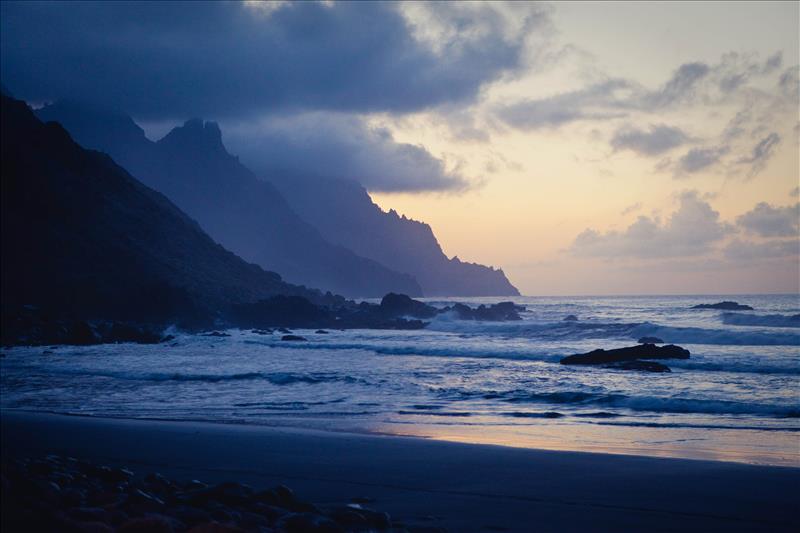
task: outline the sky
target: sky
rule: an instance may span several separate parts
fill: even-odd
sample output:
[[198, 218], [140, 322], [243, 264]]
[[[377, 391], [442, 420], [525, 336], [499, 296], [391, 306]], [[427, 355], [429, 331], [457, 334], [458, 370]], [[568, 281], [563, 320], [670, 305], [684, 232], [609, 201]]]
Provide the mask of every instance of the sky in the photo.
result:
[[192, 116], [218, 121], [228, 149], [261, 174], [281, 168], [361, 181], [381, 207], [430, 223], [447, 255], [501, 267], [525, 295], [799, 292], [800, 288], [800, 80], [800, 4], [795, 2], [337, 3], [232, 2], [224, 3], [4, 3], [0, 4], [0, 75], [10, 91], [34, 104], [71, 96], [125, 109], [155, 138]]

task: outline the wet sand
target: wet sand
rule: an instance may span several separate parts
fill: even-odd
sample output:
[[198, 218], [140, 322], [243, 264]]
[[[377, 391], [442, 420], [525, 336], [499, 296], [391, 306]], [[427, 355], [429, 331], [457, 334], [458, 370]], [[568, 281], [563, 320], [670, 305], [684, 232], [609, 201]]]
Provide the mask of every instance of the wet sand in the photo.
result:
[[800, 529], [800, 468], [757, 466], [735, 463], [528, 449], [427, 440], [419, 438], [335, 433], [243, 425], [105, 419], [19, 412], [4, 410], [1, 417], [0, 438], [4, 458], [55, 453], [142, 471], [157, 471], [176, 479], [198, 479], [208, 482], [233, 480], [259, 488], [283, 483], [294, 489], [300, 498], [320, 504], [344, 503], [355, 497], [371, 497], [373, 506], [410, 525], [444, 527], [451, 531], [793, 531]]

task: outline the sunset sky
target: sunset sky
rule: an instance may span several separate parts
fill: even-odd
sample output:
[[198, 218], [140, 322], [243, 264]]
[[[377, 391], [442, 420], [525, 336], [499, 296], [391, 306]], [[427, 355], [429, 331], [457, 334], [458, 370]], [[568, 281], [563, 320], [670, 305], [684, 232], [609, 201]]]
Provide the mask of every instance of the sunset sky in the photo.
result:
[[800, 288], [800, 220], [799, 4], [795, 2], [591, 3], [248, 3], [217, 4], [2, 4], [2, 82], [10, 91], [35, 105], [63, 97], [88, 99], [127, 110], [154, 139], [190, 116], [219, 121], [227, 148], [264, 176], [283, 168], [360, 180], [380, 206], [430, 223], [447, 255], [501, 267], [525, 295], [797, 292]]

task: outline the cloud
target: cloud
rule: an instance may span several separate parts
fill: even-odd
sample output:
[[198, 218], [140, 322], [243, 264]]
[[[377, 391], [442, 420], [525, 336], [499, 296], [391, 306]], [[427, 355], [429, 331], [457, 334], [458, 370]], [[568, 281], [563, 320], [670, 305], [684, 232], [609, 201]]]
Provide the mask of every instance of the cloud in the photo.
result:
[[799, 197], [800, 195], [800, 186], [799, 186], [790, 190], [789, 195], [791, 197]]
[[265, 176], [276, 173], [303, 174], [326, 178], [355, 180], [371, 191], [391, 192], [460, 191], [471, 185], [456, 169], [448, 169], [443, 161], [435, 157], [421, 146], [396, 142], [388, 130], [368, 127], [361, 119], [349, 115], [317, 112], [283, 117], [270, 117], [255, 123], [247, 122], [227, 128], [226, 143], [250, 167]]
[[634, 81], [618, 78], [610, 78], [587, 86], [581, 89], [562, 93], [539, 99], [526, 99], [516, 102], [499, 106], [495, 110], [496, 116], [507, 125], [523, 130], [532, 130], [542, 128], [557, 128], [563, 125], [582, 120], [605, 120], [622, 117], [635, 110], [650, 110], [666, 107], [685, 100], [692, 94], [695, 86], [709, 72], [709, 67], [701, 63], [689, 63], [680, 66], [667, 82], [660, 88], [654, 91], [649, 91]]
[[796, 65], [786, 70], [779, 79], [778, 86], [784, 96], [796, 101], [800, 98], [800, 66]]
[[747, 172], [749, 177], [753, 177], [762, 171], [773, 154], [775, 149], [782, 139], [777, 133], [773, 132], [767, 136], [760, 140], [753, 148], [750, 155], [738, 159], [736, 163], [740, 165], [749, 165], [751, 169]]
[[768, 259], [791, 257], [800, 255], [800, 240], [796, 239], [776, 239], [763, 242], [755, 242], [736, 239], [732, 241], [723, 249], [723, 253], [726, 258], [730, 260], [740, 262], [761, 261]]
[[693, 148], [681, 157], [678, 160], [673, 168], [674, 176], [680, 176], [695, 173], [709, 168], [719, 162], [723, 156], [731, 150], [728, 146], [721, 146]]
[[797, 236], [800, 232], [800, 203], [793, 206], [774, 207], [762, 201], [751, 210], [736, 218], [736, 223], [750, 232], [763, 237], [776, 237]]
[[[625, 115], [615, 108], [622, 107], [620, 103], [624, 97], [617, 94], [630, 88], [628, 82], [616, 78], [592, 85], [580, 90], [558, 94], [544, 99], [528, 99], [509, 104], [500, 105], [495, 110], [496, 117], [508, 125], [521, 130], [534, 130], [542, 128], [557, 128], [566, 124], [582, 120], [604, 120]], [[607, 108], [603, 111], [599, 111], [595, 108]]]
[[[659, 88], [651, 89], [631, 79], [607, 77], [604, 81], [591, 83], [583, 88], [537, 99], [523, 99], [497, 106], [494, 110], [495, 115], [505, 124], [523, 130], [533, 130], [541, 128], [557, 128], [574, 122], [592, 120], [602, 121], [625, 116], [632, 113], [661, 113], [700, 103], [707, 104], [720, 104], [735, 94], [744, 93], [751, 78], [770, 75], [782, 65], [782, 56], [779, 51], [761, 62], [755, 54], [741, 54], [730, 52], [723, 55], [717, 63], [691, 62], [681, 64]], [[794, 87], [792, 76], [797, 77], [796, 72], [790, 69], [783, 76], [780, 85], [785, 91], [787, 87]]]
[[722, 134], [722, 139], [727, 142], [732, 141], [740, 137], [745, 133], [747, 124], [753, 120], [753, 114], [751, 109], [749, 106], [737, 112], [731, 120], [730, 119]]
[[646, 94], [642, 99], [641, 105], [646, 108], [661, 108], [673, 105], [677, 103], [685, 101], [693, 95], [696, 87], [701, 80], [710, 72], [711, 68], [704, 63], [698, 62], [682, 64], [673, 74], [663, 87], [656, 91]]
[[778, 51], [762, 62], [751, 54], [742, 54], [730, 52], [723, 55], [719, 64], [714, 67], [712, 75], [717, 86], [722, 93], [729, 94], [744, 86], [752, 77], [768, 75], [780, 68], [782, 64], [782, 52]]
[[687, 192], [681, 195], [679, 208], [664, 222], [657, 217], [640, 216], [637, 220], [623, 231], [610, 231], [603, 233], [588, 229], [577, 236], [569, 249], [573, 255], [608, 258], [635, 258], [646, 259], [700, 256], [712, 251], [712, 245], [731, 233], [732, 229], [729, 225], [720, 221], [719, 213], [713, 210], [709, 204], [699, 198], [696, 192]]
[[[4, 83], [22, 98], [34, 101], [73, 98], [126, 109], [138, 119], [151, 120], [205, 116], [216, 119], [275, 111], [326, 110], [361, 112], [412, 112], [443, 104], [473, 100], [484, 85], [521, 66], [524, 42], [506, 29], [509, 17], [491, 16], [493, 5], [473, 10], [450, 7], [439, 21], [447, 31], [422, 39], [418, 23], [404, 14], [403, 4], [371, 2], [288, 2], [262, 9], [258, 5], [226, 2], [68, 2], [2, 2], [0, 9], [0, 71]], [[548, 20], [547, 9], [528, 5], [522, 28], [531, 34]]]
[[689, 141], [689, 137], [680, 129], [662, 124], [652, 124], [648, 131], [630, 126], [625, 126], [617, 130], [611, 140], [611, 146], [616, 151], [627, 149], [643, 155], [655, 156], [668, 151]]
[[642, 208], [642, 204], [641, 202], [637, 202], [635, 203], [630, 205], [626, 207], [622, 210], [620, 214], [624, 216], [635, 212], [640, 210]]

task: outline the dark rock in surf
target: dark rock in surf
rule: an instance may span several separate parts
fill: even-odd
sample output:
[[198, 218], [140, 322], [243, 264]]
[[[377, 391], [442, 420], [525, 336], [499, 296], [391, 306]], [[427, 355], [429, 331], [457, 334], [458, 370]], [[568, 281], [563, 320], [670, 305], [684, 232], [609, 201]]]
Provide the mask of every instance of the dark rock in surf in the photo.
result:
[[393, 317], [410, 316], [416, 318], [432, 318], [438, 313], [437, 309], [422, 302], [415, 300], [404, 294], [388, 293], [382, 299], [379, 308], [382, 313], [388, 316]]
[[325, 307], [316, 305], [304, 297], [289, 295], [278, 295], [252, 303], [235, 305], [231, 314], [233, 321], [241, 327], [267, 328], [272, 327], [318, 327], [332, 320], [331, 312]]
[[325, 330], [321, 329], [319, 329], [314, 332], [317, 334], [328, 334], [329, 332]]
[[118, 322], [114, 322], [102, 336], [102, 341], [106, 343], [125, 343], [154, 344], [165, 342], [159, 332], [152, 331], [144, 327]]
[[561, 359], [560, 363], [566, 365], [600, 365], [645, 359], [688, 359], [690, 356], [690, 352], [683, 348], [675, 345], [657, 346], [653, 344], [642, 344], [637, 346], [608, 350], [599, 349], [583, 354], [572, 355]]
[[76, 321], [68, 328], [66, 343], [76, 345], [90, 345], [99, 343], [100, 339], [88, 322], [82, 321]]
[[565, 321], [578, 321], [578, 318], [574, 315], [568, 315], [562, 320]]
[[748, 305], [742, 304], [732, 301], [723, 301], [718, 303], [710, 304], [699, 304], [692, 307], [692, 309], [706, 309], [729, 310], [736, 310], [740, 311], [747, 310], [754, 310], [754, 308]]
[[452, 306], [443, 309], [438, 312], [442, 313], [453, 312], [461, 320], [494, 321], [511, 321], [522, 320], [518, 313], [525, 310], [525, 306], [519, 306], [510, 301], [508, 302], [502, 302], [487, 306], [483, 304], [474, 309], [461, 303], [457, 303]]
[[295, 335], [283, 335], [281, 339], [283, 341], [307, 341], [307, 339], [301, 336]]
[[475, 310], [475, 314], [476, 320], [505, 321], [513, 321], [522, 320], [518, 313], [525, 310], [525, 307], [517, 305], [510, 301], [501, 302], [487, 306], [481, 305]]
[[660, 373], [670, 373], [671, 369], [666, 365], [653, 361], [633, 360], [635, 361], [624, 361], [607, 365], [604, 367], [613, 369], [633, 371], [642, 371]]
[[637, 342], [641, 344], [663, 344], [664, 342], [663, 340], [657, 337], [649, 336], [645, 336], [640, 338], [639, 338]]

